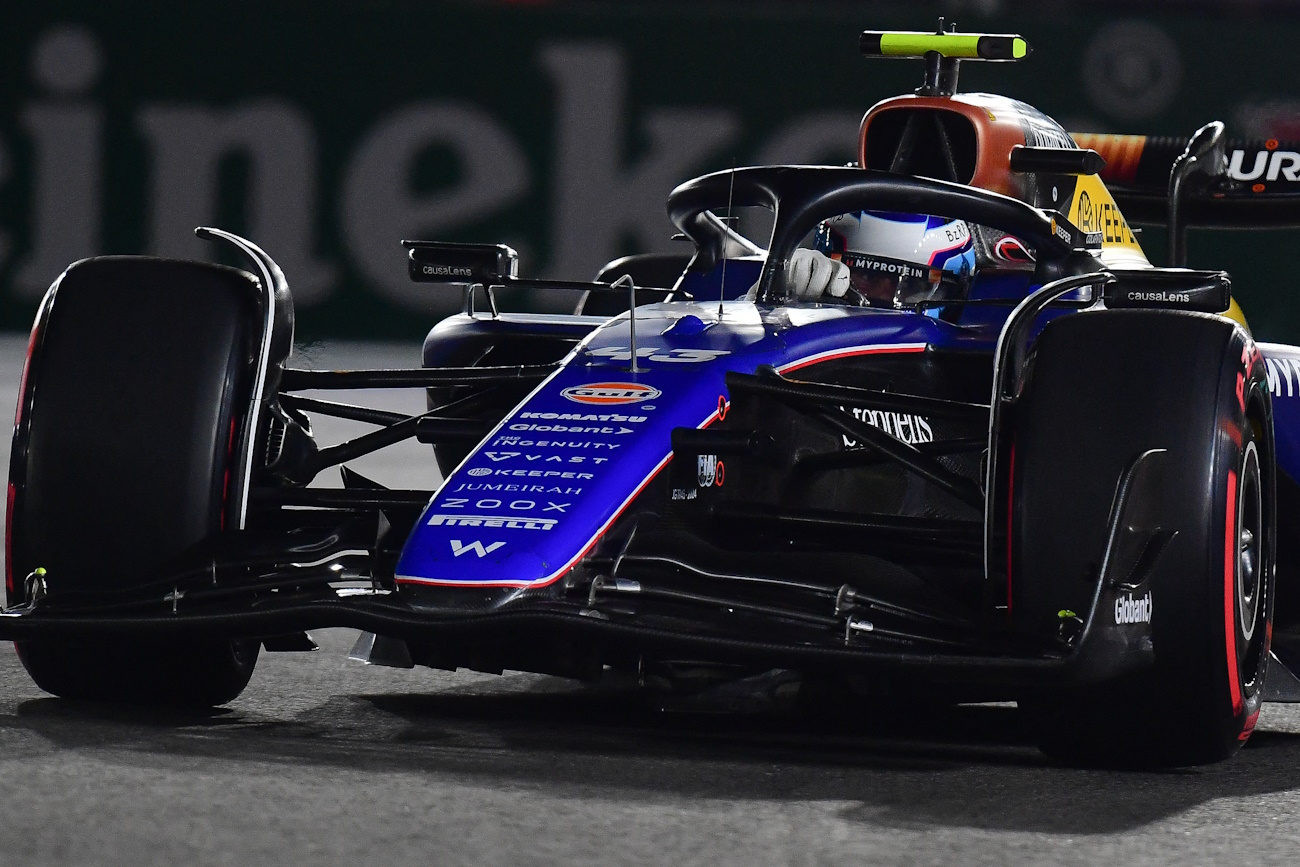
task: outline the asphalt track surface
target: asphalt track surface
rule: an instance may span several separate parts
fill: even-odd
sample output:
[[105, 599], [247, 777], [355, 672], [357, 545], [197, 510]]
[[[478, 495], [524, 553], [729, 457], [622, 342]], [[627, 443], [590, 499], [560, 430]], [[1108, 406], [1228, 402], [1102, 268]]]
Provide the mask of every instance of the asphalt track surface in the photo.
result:
[[[540, 676], [408, 671], [363, 666], [345, 658], [356, 633], [329, 629], [316, 653], [264, 654], [248, 691], [226, 708], [200, 715], [149, 712], [118, 706], [73, 703], [45, 696], [27, 679], [10, 647], [0, 647], [0, 865], [356, 865], [867, 864], [1300, 864], [1300, 707], [1266, 705], [1257, 733], [1237, 759], [1213, 767], [1166, 773], [1118, 773], [1054, 768], [1036, 753], [1013, 707], [830, 709], [812, 715], [770, 705], [730, 713], [656, 709], [631, 686], [586, 687]], [[384, 366], [409, 359], [382, 348], [343, 347], [317, 353], [317, 364]], [[7, 404], [16, 386], [22, 341], [0, 339], [0, 383]], [[417, 450], [366, 468], [375, 477], [411, 480], [405, 463]], [[393, 394], [375, 397], [396, 407]]]

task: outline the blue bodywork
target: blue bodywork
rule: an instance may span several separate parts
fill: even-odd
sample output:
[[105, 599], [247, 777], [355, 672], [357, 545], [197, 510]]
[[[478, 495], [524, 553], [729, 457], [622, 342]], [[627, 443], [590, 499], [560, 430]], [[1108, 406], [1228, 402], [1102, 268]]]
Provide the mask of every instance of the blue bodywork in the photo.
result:
[[1300, 348], [1281, 344], [1261, 343], [1259, 347], [1265, 359], [1272, 399], [1276, 448], [1276, 461], [1279, 469], [1293, 480], [1300, 479]]
[[929, 347], [991, 352], [997, 330], [956, 325], [918, 313], [816, 304], [774, 307], [733, 300], [710, 304], [675, 302], [644, 306], [636, 310], [637, 371], [631, 371], [629, 318], [626, 313], [595, 329], [574, 349], [559, 370], [516, 407], [447, 478], [406, 543], [396, 571], [398, 584], [541, 587], [558, 580], [586, 553], [641, 490], [669, 462], [671, 430], [678, 427], [705, 428], [725, 410], [727, 371], [753, 372], [762, 364], [787, 372], [834, 359], [873, 354], [923, 352]]
[[[710, 295], [736, 298], [757, 273], [754, 260], [731, 261], [723, 290], [721, 266], [711, 275], [687, 275], [681, 284], [698, 300], [647, 305], [636, 310], [637, 371], [631, 370], [629, 317], [626, 313], [600, 324], [580, 317], [492, 317], [480, 313], [446, 320], [438, 329], [452, 330], [479, 325], [509, 333], [530, 327], [585, 336], [553, 374], [515, 407], [447, 478], [407, 540], [396, 570], [398, 585], [540, 588], [558, 581], [587, 553], [670, 459], [672, 429], [710, 426], [726, 408], [725, 374], [770, 365], [785, 373], [823, 361], [856, 355], [960, 349], [990, 358], [1010, 306], [976, 306], [908, 312], [812, 303], [773, 307], [740, 300], [704, 302]], [[1264, 344], [1274, 402], [1279, 467], [1291, 478], [1300, 477], [1300, 348]], [[983, 277], [971, 291], [976, 299], [1016, 299], [1036, 289], [1025, 274]], [[1056, 310], [1042, 317], [1039, 327], [1050, 317], [1069, 313]]]

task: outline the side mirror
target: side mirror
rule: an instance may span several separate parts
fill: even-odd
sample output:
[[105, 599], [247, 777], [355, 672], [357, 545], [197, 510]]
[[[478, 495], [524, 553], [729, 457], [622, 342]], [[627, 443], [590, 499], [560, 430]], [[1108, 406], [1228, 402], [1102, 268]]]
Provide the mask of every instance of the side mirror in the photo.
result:
[[1147, 269], [1116, 271], [1117, 280], [1103, 286], [1102, 297], [1108, 309], [1137, 308], [1184, 310], [1223, 314], [1231, 306], [1231, 283], [1229, 275], [1222, 271], [1206, 271]]
[[509, 246], [497, 244], [478, 244], [404, 240], [401, 245], [408, 250], [408, 268], [410, 279], [415, 282], [492, 285], [516, 277], [518, 270], [518, 254]]

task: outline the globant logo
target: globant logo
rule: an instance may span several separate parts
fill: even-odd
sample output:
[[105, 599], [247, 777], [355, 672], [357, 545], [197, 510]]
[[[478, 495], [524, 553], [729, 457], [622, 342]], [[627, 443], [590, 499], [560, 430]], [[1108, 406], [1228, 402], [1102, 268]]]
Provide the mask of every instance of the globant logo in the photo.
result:
[[1152, 595], [1149, 590], [1146, 595], [1136, 599], [1129, 595], [1118, 598], [1115, 603], [1115, 624], [1147, 623], [1151, 622], [1152, 606]]

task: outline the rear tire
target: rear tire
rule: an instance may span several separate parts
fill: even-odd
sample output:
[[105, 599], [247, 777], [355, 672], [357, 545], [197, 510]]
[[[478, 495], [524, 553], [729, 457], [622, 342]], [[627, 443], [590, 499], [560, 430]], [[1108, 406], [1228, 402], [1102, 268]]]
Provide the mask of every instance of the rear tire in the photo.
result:
[[[601, 268], [595, 277], [596, 282], [606, 283], [613, 282], [626, 276], [630, 278], [638, 289], [635, 293], [637, 305], [649, 304], [665, 300], [663, 293], [638, 291], [645, 288], [671, 289], [686, 269], [691, 259], [689, 255], [673, 254], [645, 253], [627, 256], [611, 261]], [[614, 317], [629, 310], [629, 298], [627, 292], [585, 292], [578, 302], [574, 312], [579, 315]]]
[[[1035, 347], [1016, 421], [1012, 521], [1012, 618], [1019, 630], [1048, 638], [1063, 610], [1087, 612], [1106, 540], [1106, 523], [1120, 477], [1136, 456], [1149, 449], [1168, 449], [1168, 472], [1159, 511], [1162, 528], [1177, 532], [1158, 557], [1144, 586], [1150, 589], [1150, 664], [1122, 677], [1028, 697], [1026, 701], [1044, 753], [1069, 764], [1135, 767], [1167, 767], [1210, 763], [1230, 757], [1249, 737], [1259, 713], [1268, 657], [1275, 578], [1275, 469], [1269, 391], [1262, 357], [1244, 330], [1222, 317], [1148, 311], [1110, 311], [1067, 316], [1048, 325]], [[1119, 628], [1119, 615], [1099, 610], [1097, 627]]]
[[[218, 266], [135, 257], [108, 257], [75, 263], [53, 287], [39, 315], [21, 397], [10, 475], [10, 605], [26, 601], [25, 575], [44, 568], [49, 594], [40, 604], [53, 612], [61, 605], [92, 605], [110, 595], [129, 598], [135, 588], [163, 579], [188, 552], [203, 549], [238, 519], [236, 503], [227, 502], [244, 438], [256, 432], [240, 431], [252, 398], [253, 356], [260, 338], [257, 284], [244, 272]], [[61, 697], [193, 706], [225, 703], [248, 684], [260, 647], [259, 641], [199, 636], [124, 639], [107, 633], [102, 641], [36, 639], [17, 643], [20, 660], [41, 689]]]

